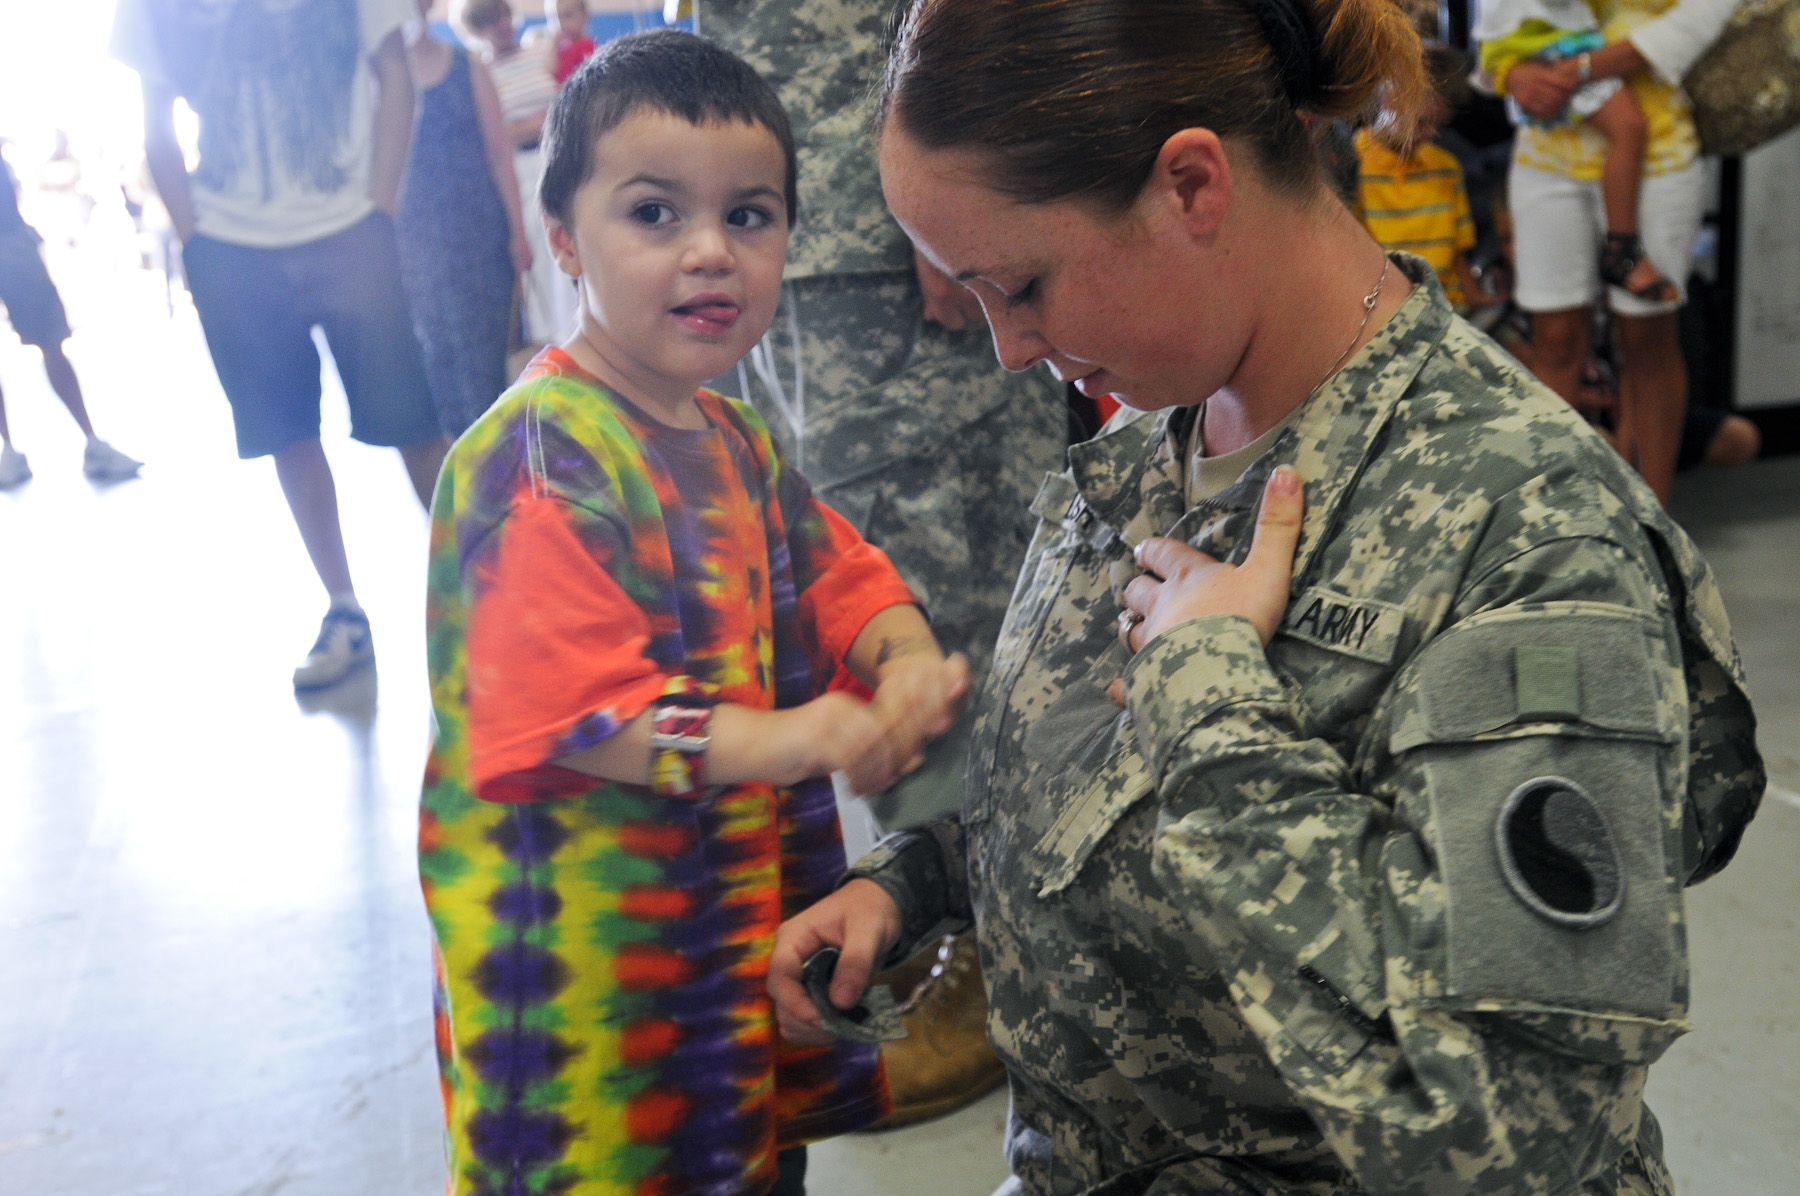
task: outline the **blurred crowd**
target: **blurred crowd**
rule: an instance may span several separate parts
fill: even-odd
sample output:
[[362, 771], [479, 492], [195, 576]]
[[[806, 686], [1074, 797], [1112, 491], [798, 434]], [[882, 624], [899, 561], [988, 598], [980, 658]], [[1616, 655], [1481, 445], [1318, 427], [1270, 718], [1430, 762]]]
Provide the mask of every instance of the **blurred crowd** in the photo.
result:
[[[544, 119], [558, 88], [596, 47], [584, 0], [549, 0], [540, 19], [521, 19], [504, 0], [456, 0], [442, 21], [432, 0], [321, 0], [302, 4], [164, 5], [122, 0], [109, 50], [142, 78], [145, 104], [144, 156], [125, 166], [77, 153], [64, 133], [34, 164], [17, 144], [6, 144], [7, 185], [0, 197], [0, 301], [18, 338], [41, 352], [49, 383], [87, 438], [84, 472], [100, 483], [135, 478], [141, 464], [96, 435], [75, 371], [62, 347], [72, 332], [43, 244], [119, 243], [122, 212], [136, 265], [162, 273], [168, 310], [190, 297], [231, 409], [241, 457], [271, 456], [298, 530], [330, 601], [319, 635], [294, 675], [297, 690], [329, 688], [372, 659], [373, 645], [345, 554], [332, 473], [319, 439], [320, 360], [313, 329], [322, 331], [351, 407], [354, 438], [398, 449], [421, 502], [428, 504], [445, 447], [491, 403], [536, 348], [567, 336], [575, 320], [575, 284], [554, 262], [536, 200]], [[33, 471], [13, 442], [0, 399], [0, 489], [24, 485]]]
[[1407, 6], [1426, 43], [1425, 61], [1436, 95], [1434, 109], [1414, 137], [1398, 141], [1383, 113], [1363, 127], [1325, 130], [1322, 139], [1342, 196], [1384, 248], [1417, 253], [1431, 262], [1450, 301], [1599, 428], [1666, 504], [1677, 469], [1745, 464], [1760, 453], [1760, 432], [1712, 384], [1720, 358], [1729, 353], [1709, 238], [1702, 237], [1705, 173], [1692, 118], [1675, 85], [1709, 43], [1733, 8], [1719, 0], [1688, 0], [1626, 37], [1607, 42], [1586, 4], [1546, 5], [1534, 0], [1493, 0], [1481, 6], [1476, 59], [1438, 40], [1438, 7]]
[[[553, 97], [595, 48], [597, 24], [583, 0], [546, 0], [541, 14], [517, 12], [503, 0], [328, 0], [304, 5], [197, 5], [190, 12], [122, 0], [111, 52], [143, 76], [147, 106], [145, 158], [124, 168], [88, 171], [64, 136], [29, 168], [15, 145], [0, 206], [0, 294], [17, 335], [41, 351], [47, 379], [87, 439], [83, 468], [99, 482], [135, 478], [140, 463], [98, 436], [64, 347], [69, 325], [34, 227], [20, 213], [19, 198], [55, 238], [89, 231], [98, 211], [128, 214], [137, 262], [164, 275], [169, 308], [190, 293], [233, 412], [242, 456], [270, 455], [330, 604], [317, 641], [294, 676], [301, 689], [332, 686], [371, 657], [372, 643], [344, 554], [330, 469], [318, 440], [315, 325], [323, 329], [350, 400], [356, 438], [397, 448], [425, 504], [445, 447], [480, 415], [537, 349], [569, 334], [578, 292], [547, 241], [537, 197], [545, 119]], [[1581, 17], [1532, 0], [1502, 0], [1483, 7], [1478, 57], [1438, 42], [1438, 7], [1414, 5], [1438, 99], [1425, 128], [1402, 142], [1381, 115], [1316, 130], [1343, 198], [1385, 247], [1427, 257], [1450, 300], [1598, 427], [1665, 500], [1676, 467], [1741, 464], [1759, 453], [1759, 433], [1709, 384], [1725, 346], [1720, 297], [1695, 253], [1701, 221], [1695, 153], [1671, 143], [1657, 94], [1620, 85], [1611, 45]], [[237, 118], [236, 81], [273, 37], [300, 44], [309, 69], [288, 74], [278, 116], [249, 126]], [[24, 484], [32, 469], [11, 441], [0, 396], [0, 488]], [[1090, 432], [1110, 412], [1069, 394]], [[1623, 68], [1677, 69], [1637, 53]], [[1680, 11], [1719, 8], [1719, 0], [1681, 0]]]

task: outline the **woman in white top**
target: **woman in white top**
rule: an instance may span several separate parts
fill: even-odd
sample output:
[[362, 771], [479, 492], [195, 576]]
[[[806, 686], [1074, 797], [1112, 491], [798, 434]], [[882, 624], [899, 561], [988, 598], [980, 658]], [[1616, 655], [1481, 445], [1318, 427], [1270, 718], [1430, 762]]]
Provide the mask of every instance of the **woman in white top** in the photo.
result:
[[532, 250], [532, 266], [524, 276], [524, 315], [528, 339], [542, 343], [559, 342], [572, 328], [576, 311], [576, 292], [573, 282], [558, 269], [547, 242], [537, 194], [542, 168], [538, 146], [547, 112], [557, 87], [546, 56], [521, 47], [517, 37], [513, 13], [506, 0], [464, 0], [457, 6], [457, 21], [475, 50], [481, 54], [498, 93], [503, 120], [514, 148], [514, 162], [523, 206], [522, 217]]
[[[1584, 83], [1623, 78], [1644, 112], [1649, 133], [1639, 200], [1639, 222], [1646, 255], [1681, 291], [1672, 301], [1649, 301], [1617, 287], [1607, 290], [1621, 356], [1618, 446], [1665, 503], [1672, 483], [1687, 397], [1687, 377], [1679, 346], [1678, 315], [1705, 206], [1705, 179], [1697, 131], [1679, 81], [1718, 36], [1738, 0], [1586, 0], [1608, 43], [1601, 49], [1557, 62], [1523, 61], [1507, 72], [1503, 88], [1525, 114], [1540, 121], [1554, 120]], [[1532, 314], [1534, 371], [1557, 392], [1571, 398], [1589, 350], [1592, 305], [1601, 292], [1595, 251], [1604, 231], [1599, 181], [1605, 141], [1584, 123], [1555, 128], [1520, 127], [1508, 183], [1517, 263], [1516, 300]], [[1477, 23], [1476, 37], [1490, 40], [1511, 33], [1507, 5], [1488, 3]]]

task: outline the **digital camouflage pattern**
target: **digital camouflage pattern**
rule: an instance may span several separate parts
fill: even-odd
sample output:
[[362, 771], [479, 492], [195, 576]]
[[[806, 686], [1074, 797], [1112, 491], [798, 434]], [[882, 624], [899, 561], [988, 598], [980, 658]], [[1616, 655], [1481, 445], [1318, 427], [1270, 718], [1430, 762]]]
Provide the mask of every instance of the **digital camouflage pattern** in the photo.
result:
[[[1193, 410], [1120, 417], [1046, 483], [1033, 507], [1040, 519], [979, 705], [964, 814], [886, 840], [852, 871], [876, 879], [902, 906], [906, 942], [976, 922], [990, 994], [990, 1035], [1012, 1078], [1008, 1158], [1027, 1196], [1218, 1193], [1671, 1193], [1658, 1126], [1641, 1100], [1648, 1067], [1686, 1027], [1687, 981], [1681, 886], [1726, 862], [1763, 789], [1753, 721], [1717, 589], [1692, 545], [1620, 459], [1569, 408], [1451, 311], [1422, 260], [1395, 256], [1418, 287], [1378, 336], [1304, 406], [1295, 425], [1229, 489], [1186, 510], [1178, 466]], [[1266, 650], [1247, 621], [1222, 616], [1181, 624], [1129, 659], [1115, 632], [1136, 542], [1170, 534], [1222, 559], [1243, 560], [1266, 477], [1286, 462], [1305, 480], [1306, 512], [1285, 623]], [[1508, 801], [1547, 784], [1591, 812], [1587, 839], [1544, 816], [1551, 847], [1505, 872], [1533, 825]], [[1597, 889], [1624, 894], [1612, 910], [1593, 908]], [[1128, 712], [1104, 692], [1123, 675]]]
[[894, 0], [701, 0], [693, 6], [697, 30], [745, 59], [776, 89], [792, 124], [798, 150], [800, 219], [791, 240], [785, 274], [790, 279], [829, 275], [889, 272], [912, 268], [910, 240], [889, 215], [881, 189], [872, 134], [873, 98], [885, 64], [885, 37], [897, 6]]

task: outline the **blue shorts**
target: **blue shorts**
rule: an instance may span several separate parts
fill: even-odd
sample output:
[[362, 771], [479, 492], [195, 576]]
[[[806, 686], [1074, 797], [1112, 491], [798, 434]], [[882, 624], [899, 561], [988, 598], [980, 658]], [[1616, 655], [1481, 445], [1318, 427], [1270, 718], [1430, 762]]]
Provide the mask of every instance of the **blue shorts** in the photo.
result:
[[29, 226], [21, 225], [15, 229], [0, 234], [0, 304], [22, 343], [43, 348], [55, 348], [70, 336], [70, 331], [59, 295], [43, 264], [38, 237]]
[[240, 457], [266, 456], [320, 435], [321, 362], [310, 329], [322, 327], [349, 402], [352, 437], [367, 444], [400, 447], [426, 443], [441, 436], [400, 275], [392, 220], [379, 210], [340, 233], [295, 246], [270, 249], [242, 246], [195, 234], [183, 254], [189, 286], [219, 379], [232, 408]]

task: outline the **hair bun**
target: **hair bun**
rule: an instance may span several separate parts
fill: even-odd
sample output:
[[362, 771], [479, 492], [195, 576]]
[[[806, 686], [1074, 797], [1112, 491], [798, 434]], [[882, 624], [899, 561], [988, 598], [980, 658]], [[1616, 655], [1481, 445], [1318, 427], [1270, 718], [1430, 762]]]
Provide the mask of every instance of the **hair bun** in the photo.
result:
[[1297, 110], [1311, 108], [1318, 99], [1316, 86], [1318, 41], [1308, 15], [1296, 0], [1251, 0], [1251, 5], [1265, 34], [1284, 93]]

